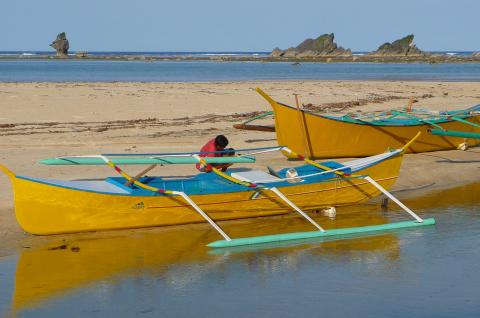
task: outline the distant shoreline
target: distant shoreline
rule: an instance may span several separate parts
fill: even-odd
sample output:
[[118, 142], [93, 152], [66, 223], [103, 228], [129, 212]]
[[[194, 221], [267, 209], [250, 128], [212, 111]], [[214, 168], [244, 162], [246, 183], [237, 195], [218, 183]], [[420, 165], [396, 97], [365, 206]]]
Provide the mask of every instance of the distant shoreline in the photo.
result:
[[216, 59], [166, 58], [159, 60], [134, 57], [127, 58], [93, 59], [88, 58], [82, 59], [71, 58], [63, 59], [16, 59], [0, 60], [0, 82], [217, 82], [263, 80], [359, 80], [458, 81], [480, 81], [480, 63], [449, 63], [401, 62], [391, 61], [391, 63], [369, 62], [350, 62], [346, 59], [341, 62], [311, 62], [303, 60], [299, 62], [280, 60], [271, 63], [262, 59]]
[[274, 57], [265, 52], [171, 52], [111, 52], [76, 52], [72, 53], [66, 57], [58, 57], [51, 53], [43, 52], [39, 53], [35, 53], [6, 51], [5, 53], [0, 52], [0, 61], [5, 60], [91, 60], [145, 61], [149, 62], [160, 61], [213, 61], [228, 62], [232, 61], [251, 62], [259, 62], [263, 63], [272, 62], [287, 62], [296, 63], [307, 62], [330, 63], [350, 63], [355, 62], [378, 63], [427, 63], [431, 64], [442, 63], [480, 63], [480, 56], [464, 54], [460, 52], [430, 53], [423, 55], [404, 56], [398, 55], [368, 55], [369, 52], [355, 53], [350, 56], [329, 56], [307, 57], [302, 58], [294, 57]]

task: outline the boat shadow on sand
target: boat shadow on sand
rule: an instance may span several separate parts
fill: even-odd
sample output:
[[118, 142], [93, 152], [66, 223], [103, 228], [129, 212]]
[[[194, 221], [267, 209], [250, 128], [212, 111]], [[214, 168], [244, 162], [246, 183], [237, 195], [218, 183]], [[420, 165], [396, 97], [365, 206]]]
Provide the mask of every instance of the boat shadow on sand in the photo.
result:
[[[465, 160], [453, 159], [443, 156], [436, 154], [427, 153], [423, 153], [422, 156], [425, 156], [440, 159], [435, 161], [438, 163], [442, 163], [461, 164], [476, 163], [480, 163], [480, 159], [476, 160]], [[468, 152], [473, 153], [475, 153], [480, 155], [480, 147], [476, 146], [472, 150], [468, 150]]]

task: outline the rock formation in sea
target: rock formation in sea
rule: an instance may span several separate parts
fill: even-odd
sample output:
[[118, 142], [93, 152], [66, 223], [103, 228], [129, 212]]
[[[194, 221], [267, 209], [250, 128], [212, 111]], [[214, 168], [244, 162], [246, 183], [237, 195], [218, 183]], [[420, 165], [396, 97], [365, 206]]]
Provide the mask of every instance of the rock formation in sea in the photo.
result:
[[480, 51], [478, 52], [473, 53], [473, 56], [476, 57], [480, 57]]
[[66, 36], [65, 32], [63, 32], [58, 34], [56, 40], [51, 43], [50, 46], [56, 50], [57, 54], [57, 56], [62, 57], [67, 57], [68, 55], [69, 46], [69, 42]]
[[279, 57], [300, 58], [334, 56], [351, 56], [352, 54], [351, 50], [340, 47], [334, 42], [334, 34], [333, 33], [329, 34], [324, 34], [315, 39], [307, 39], [300, 44], [294, 48], [292, 47], [286, 50], [282, 50], [278, 48], [274, 49], [271, 54], [272, 57]]
[[414, 38], [413, 33], [391, 43], [388, 42], [381, 45], [376, 51], [369, 53], [369, 55], [386, 56], [422, 56], [426, 55], [426, 53], [417, 48], [413, 42]]

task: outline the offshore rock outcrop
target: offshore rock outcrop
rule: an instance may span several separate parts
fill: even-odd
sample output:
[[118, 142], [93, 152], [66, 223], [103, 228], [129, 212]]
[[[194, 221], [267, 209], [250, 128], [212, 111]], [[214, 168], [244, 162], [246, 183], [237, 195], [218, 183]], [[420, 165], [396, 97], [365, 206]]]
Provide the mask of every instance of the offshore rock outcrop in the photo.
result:
[[480, 51], [478, 52], [473, 53], [473, 56], [476, 57], [480, 57]]
[[369, 55], [382, 56], [422, 56], [426, 55], [426, 53], [417, 48], [413, 42], [414, 38], [413, 33], [391, 43], [388, 42], [381, 45], [376, 51], [369, 53]]
[[56, 50], [57, 54], [57, 56], [62, 57], [67, 57], [68, 55], [69, 46], [69, 42], [66, 36], [65, 32], [63, 32], [58, 34], [56, 40], [51, 43], [50, 46]]
[[294, 48], [293, 47], [286, 50], [282, 50], [278, 48], [274, 49], [271, 54], [272, 57], [299, 58], [319, 57], [332, 56], [352, 56], [351, 50], [340, 47], [334, 42], [334, 34], [333, 33], [329, 34], [324, 34], [315, 39], [307, 39]]

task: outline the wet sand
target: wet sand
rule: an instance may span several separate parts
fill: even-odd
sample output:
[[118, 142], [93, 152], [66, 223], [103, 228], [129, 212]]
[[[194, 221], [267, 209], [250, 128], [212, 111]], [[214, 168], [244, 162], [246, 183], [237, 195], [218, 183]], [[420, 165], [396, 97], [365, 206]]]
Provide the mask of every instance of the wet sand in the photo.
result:
[[[480, 87], [479, 83], [441, 82], [276, 81], [272, 82], [196, 83], [0, 83], [0, 162], [19, 175], [65, 179], [105, 177], [113, 173], [105, 167], [50, 167], [38, 165], [38, 160], [56, 156], [124, 152], [146, 152], [197, 151], [204, 142], [218, 134], [226, 134], [234, 148], [271, 146], [276, 144], [275, 133], [235, 130], [231, 125], [240, 122], [257, 112], [270, 110], [268, 105], [253, 89], [258, 86], [278, 100], [293, 104], [293, 92], [300, 94], [301, 102], [313, 108], [321, 108], [333, 112], [346, 112], [387, 109], [406, 105], [410, 97], [414, 97], [417, 102], [414, 107], [425, 107], [436, 110], [459, 109], [480, 103]], [[402, 197], [417, 196], [433, 189], [443, 189], [477, 181], [480, 165], [480, 148], [476, 147], [465, 151], [447, 151], [406, 156], [400, 177], [394, 189]], [[0, 233], [3, 249], [16, 247], [23, 233], [16, 223], [13, 213], [12, 193], [7, 178], [2, 175], [0, 180], [4, 185], [0, 190]], [[193, 166], [176, 166], [174, 170], [157, 168], [156, 173], [179, 174], [194, 174]], [[278, 155], [273, 163], [279, 167], [286, 162]], [[139, 171], [141, 167], [127, 169], [133, 173]], [[260, 160], [257, 165], [265, 165], [265, 161]]]

